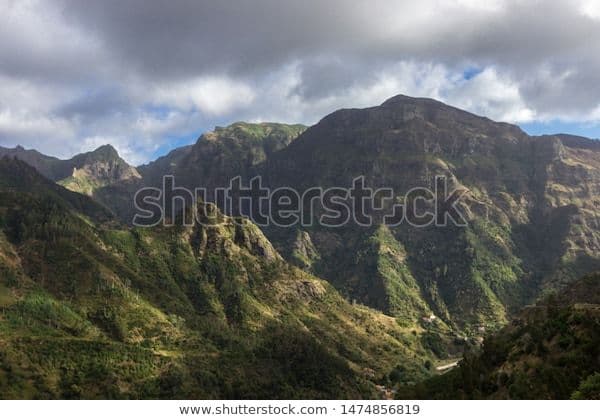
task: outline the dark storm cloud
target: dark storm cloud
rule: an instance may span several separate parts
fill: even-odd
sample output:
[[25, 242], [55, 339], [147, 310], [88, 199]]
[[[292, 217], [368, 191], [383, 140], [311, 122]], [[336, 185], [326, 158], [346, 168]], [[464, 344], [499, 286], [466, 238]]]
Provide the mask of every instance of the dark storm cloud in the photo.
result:
[[283, 2], [274, 0], [242, 1], [191, 1], [180, 0], [164, 2], [137, 0], [128, 1], [110, 0], [99, 2], [87, 2], [64, 0], [63, 13], [68, 21], [86, 28], [109, 44], [112, 50], [118, 52], [121, 59], [134, 64], [138, 70], [156, 77], [183, 77], [205, 72], [229, 72], [237, 74], [250, 74], [281, 65], [289, 60], [331, 48], [344, 49], [343, 45], [353, 46], [364, 41], [367, 29], [360, 25], [362, 17], [353, 12], [352, 8], [339, 2]]
[[[494, 118], [519, 122], [560, 118], [587, 122], [600, 120], [600, 8], [597, 2], [585, 0], [530, 1], [516, 0], [347, 1], [206, 0], [106, 0], [99, 2], [73, 0], [25, 1], [1, 0], [4, 12], [0, 17], [0, 144], [44, 138], [47, 146], [69, 153], [84, 144], [110, 140], [129, 152], [132, 159], [144, 160], [160, 145], [162, 136], [195, 131], [208, 121], [280, 119], [310, 123], [338, 107], [373, 105], [398, 93], [435, 97]], [[471, 77], [464, 77], [465, 70], [480, 69]]]
[[577, 74], [563, 80], [564, 88], [580, 99], [565, 101], [565, 108], [583, 110], [592, 106], [600, 88], [600, 83], [590, 84], [590, 78], [597, 81], [600, 68], [597, 45], [600, 38], [600, 22], [581, 13], [581, 3], [573, 1], [522, 1], [486, 2], [492, 9], [469, 7], [460, 2], [375, 1], [367, 2], [337, 0], [321, 1], [238, 0], [204, 1], [180, 0], [164, 2], [137, 0], [130, 1], [108, 0], [100, 2], [86, 2], [65, 0], [62, 8], [67, 21], [87, 29], [95, 37], [103, 40], [118, 59], [151, 78], [184, 78], [199, 74], [224, 74], [250, 79], [294, 60], [300, 61], [302, 82], [296, 92], [311, 98], [318, 94], [325, 95], [368, 78], [374, 66], [395, 60], [413, 59], [438, 62], [451, 66], [460, 66], [469, 61], [497, 66], [524, 83], [524, 94], [541, 109], [545, 108], [544, 98], [549, 97], [548, 110], [560, 110], [562, 106], [547, 93], [548, 86], [540, 86], [535, 71], [544, 65], [553, 73], [567, 72], [577, 65]]
[[121, 90], [116, 87], [103, 87], [85, 91], [72, 101], [68, 102], [57, 109], [56, 114], [69, 119], [78, 118], [86, 120], [93, 120], [113, 114], [126, 112], [132, 105], [131, 101]]

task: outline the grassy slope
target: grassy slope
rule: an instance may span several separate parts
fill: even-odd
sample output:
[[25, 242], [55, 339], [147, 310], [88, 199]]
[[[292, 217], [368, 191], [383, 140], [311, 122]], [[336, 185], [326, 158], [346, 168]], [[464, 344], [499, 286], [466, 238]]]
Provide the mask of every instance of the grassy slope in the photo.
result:
[[[91, 217], [81, 214], [74, 205], [52, 192], [42, 183], [29, 183], [37, 186], [24, 193], [0, 192], [0, 396], [7, 398], [272, 398], [338, 398], [377, 396], [374, 384], [401, 362], [408, 382], [428, 377], [427, 361], [436, 357], [423, 345], [420, 328], [401, 328], [394, 319], [367, 308], [345, 302], [329, 284], [284, 263], [255, 226], [245, 223], [239, 228], [229, 218], [226, 225], [213, 228], [184, 228], [128, 229], [94, 223]], [[3, 169], [14, 170], [9, 162]]]

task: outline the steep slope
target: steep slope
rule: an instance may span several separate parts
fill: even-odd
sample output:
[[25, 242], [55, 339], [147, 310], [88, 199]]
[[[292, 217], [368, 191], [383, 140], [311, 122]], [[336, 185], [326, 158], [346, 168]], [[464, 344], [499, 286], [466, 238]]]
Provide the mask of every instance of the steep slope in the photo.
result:
[[482, 352], [478, 354], [470, 354], [462, 361], [457, 369], [412, 388], [401, 388], [399, 398], [501, 398], [524, 399], [565, 399], [569, 398], [600, 399], [600, 274], [592, 274], [572, 284], [559, 294], [554, 295], [535, 305], [525, 308], [511, 324], [496, 334], [486, 338]]
[[126, 163], [112, 146], [104, 145], [93, 151], [79, 154], [69, 159], [64, 160], [44, 155], [34, 150], [27, 150], [19, 146], [12, 149], [0, 147], [0, 157], [7, 157], [16, 158], [30, 165], [47, 178], [60, 183], [70, 190], [92, 196], [95, 190], [102, 187], [141, 178], [139, 174], [135, 168]]
[[193, 147], [178, 151], [140, 170], [150, 185], [158, 186], [163, 174], [175, 174], [177, 185], [206, 188], [209, 194], [214, 188], [227, 186], [232, 178], [240, 175], [245, 182], [259, 174], [268, 188], [292, 187], [301, 193], [312, 187], [350, 187], [353, 178], [364, 175], [367, 188], [392, 188], [396, 199], [400, 201], [406, 192], [418, 186], [433, 189], [436, 175], [446, 176], [449, 190], [463, 191], [460, 207], [469, 224], [465, 227], [454, 226], [418, 228], [405, 224], [387, 229], [376, 216], [372, 227], [350, 225], [334, 229], [318, 226], [323, 209], [317, 208], [310, 227], [288, 228], [267, 227], [263, 230], [287, 260], [330, 281], [348, 300], [360, 302], [412, 323], [433, 313], [446, 323], [475, 334], [479, 326], [496, 328], [506, 322], [508, 314], [537, 298], [545, 290], [559, 289], [571, 280], [600, 267], [600, 249], [598, 203], [600, 149], [595, 141], [566, 135], [531, 137], [512, 124], [498, 123], [434, 101], [399, 95], [374, 108], [338, 110], [305, 131], [300, 127], [238, 123], [203, 135]]
[[[301, 192], [311, 187], [350, 187], [353, 178], [364, 175], [367, 188], [393, 188], [395, 197], [401, 197], [414, 186], [434, 189], [435, 176], [440, 175], [447, 177], [449, 191], [463, 191], [460, 207], [468, 222], [466, 227], [455, 226], [415, 228], [406, 223], [390, 230], [384, 240], [394, 248], [407, 250], [402, 263], [391, 269], [381, 270], [381, 254], [371, 252], [373, 233], [380, 221], [370, 228], [349, 225], [341, 229], [322, 228], [316, 221], [322, 212], [316, 211], [313, 227], [304, 229], [315, 250], [314, 272], [330, 281], [347, 296], [390, 313], [424, 313], [423, 302], [437, 315], [447, 322], [467, 329], [482, 325], [493, 327], [505, 322], [507, 314], [538, 296], [542, 290], [560, 288], [564, 283], [600, 266], [600, 243], [598, 239], [598, 190], [600, 152], [593, 141], [556, 136], [529, 137], [516, 126], [491, 121], [432, 100], [396, 96], [376, 108], [337, 110], [306, 131], [288, 147], [273, 155], [260, 170], [271, 187], [290, 186]], [[266, 233], [285, 256], [294, 257], [297, 233], [290, 229], [267, 228]], [[402, 284], [408, 273], [415, 280], [409, 291]], [[411, 301], [410, 310], [393, 302]]]
[[111, 223], [114, 225], [119, 224], [114, 219], [110, 211], [89, 198], [65, 189], [46, 178], [37, 172], [29, 165], [18, 158], [2, 157], [0, 161], [0, 189], [5, 195], [7, 202], [10, 202], [10, 197], [27, 196], [35, 196], [59, 203], [63, 208], [68, 209], [77, 213], [94, 223]]
[[60, 184], [69, 190], [93, 197], [96, 201], [113, 211], [124, 223], [130, 223], [133, 216], [133, 197], [135, 193], [142, 185], [141, 177], [136, 168], [130, 165], [121, 158], [113, 147], [109, 145], [104, 145], [93, 151], [79, 154], [69, 159], [63, 160], [44, 155], [34, 150], [26, 150], [19, 146], [13, 149], [0, 148], [0, 156], [16, 158], [30, 165], [47, 178]]
[[[94, 224], [96, 207], [89, 199], [48, 182], [27, 165], [15, 160], [3, 159], [0, 166], [0, 332], [0, 395], [4, 398], [334, 398], [378, 396], [373, 383], [401, 360], [407, 371], [406, 382], [429, 376], [427, 361], [436, 357], [421, 341], [422, 328], [403, 328], [392, 318], [362, 306], [349, 304], [327, 283], [285, 263], [259, 229], [247, 221], [223, 217], [218, 225], [193, 224], [145, 229]], [[204, 205], [198, 205], [197, 219], [204, 222]], [[88, 204], [78, 206], [74, 196]]]
[[133, 214], [132, 195], [140, 185], [160, 186], [163, 175], [174, 174], [178, 186], [206, 188], [210, 194], [213, 188], [227, 186], [232, 178], [240, 175], [246, 184], [252, 176], [262, 175], [263, 185], [273, 188], [287, 186], [302, 192], [312, 187], [349, 187], [354, 177], [364, 176], [367, 188], [393, 188], [394, 199], [384, 204], [401, 201], [405, 193], [416, 186], [433, 189], [436, 175], [447, 177], [449, 191], [462, 191], [460, 207], [468, 222], [466, 227], [454, 226], [416, 228], [405, 223], [396, 227], [384, 227], [377, 216], [369, 228], [351, 224], [331, 229], [318, 224], [323, 208], [317, 208], [310, 226], [287, 228], [267, 227], [262, 229], [285, 259], [333, 284], [346, 299], [375, 307], [411, 326], [432, 313], [446, 324], [476, 336], [480, 326], [494, 329], [506, 322], [510, 314], [550, 290], [557, 290], [576, 278], [600, 268], [600, 227], [599, 223], [600, 149], [596, 141], [567, 135], [531, 137], [513, 125], [492, 121], [429, 99], [412, 98], [400, 95], [372, 108], [338, 110], [311, 127], [237, 123], [203, 135], [195, 145], [175, 150], [164, 158], [138, 168], [144, 180], [107, 185], [94, 191], [94, 197], [130, 224]]
[[304, 125], [296, 124], [292, 125], [275, 123], [259, 123], [255, 124], [238, 122], [225, 127], [216, 127], [214, 131], [204, 133], [191, 148], [179, 149], [166, 156], [140, 168], [147, 185], [160, 186], [164, 175], [175, 175], [178, 184], [192, 189], [199, 187], [203, 187], [209, 190], [219, 187], [228, 186], [231, 179], [237, 176], [246, 179], [254, 173], [254, 167], [264, 162], [276, 152], [286, 147], [306, 129]]
[[136, 168], [130, 165], [120, 157], [115, 149], [109, 145], [104, 145], [91, 152], [79, 154], [67, 161], [72, 168], [72, 173], [68, 177], [58, 180], [59, 184], [72, 191], [87, 195], [108, 208], [125, 223], [130, 224], [134, 216], [133, 197], [138, 190], [143, 186], [143, 180]]
[[141, 177], [137, 170], [122, 159], [111, 145], [104, 145], [91, 152], [80, 154], [75, 156], [68, 161], [73, 169], [72, 174], [68, 177], [57, 181], [66, 188], [92, 197], [98, 190], [104, 187], [128, 183], [135, 183], [139, 181]]
[[21, 145], [14, 148], [8, 148], [0, 147], [0, 158], [5, 157], [16, 158], [25, 162], [36, 169], [47, 178], [54, 180], [62, 179], [70, 175], [72, 169], [64, 161], [57, 158], [45, 155], [35, 150], [30, 150], [24, 149]]
[[[229, 180], [239, 175], [246, 178], [252, 173], [254, 166], [262, 163], [275, 152], [289, 145], [306, 127], [299, 124], [259, 123], [255, 124], [238, 122], [225, 127], [216, 127], [214, 131], [203, 134], [194, 145], [181, 147], [154, 161], [136, 168], [124, 161], [112, 146], [104, 145], [93, 151], [80, 154], [66, 160], [62, 160], [44, 155], [34, 150], [26, 150], [21, 147], [12, 149], [0, 148], [0, 156], [16, 157], [34, 167], [47, 178], [57, 182], [66, 188], [90, 196], [111, 210], [125, 223], [130, 224], [135, 213], [132, 196], [143, 186], [161, 187], [164, 175], [176, 175], [176, 184], [190, 188], [204, 187], [211, 191], [215, 188], [229, 185]], [[202, 184], [197, 184], [197, 180], [202, 180]]]
[[178, 170], [181, 163], [194, 147], [193, 145], [187, 145], [175, 149], [171, 151], [166, 155], [159, 158], [147, 164], [141, 165], [136, 168], [148, 185], [160, 185], [162, 176], [175, 173]]

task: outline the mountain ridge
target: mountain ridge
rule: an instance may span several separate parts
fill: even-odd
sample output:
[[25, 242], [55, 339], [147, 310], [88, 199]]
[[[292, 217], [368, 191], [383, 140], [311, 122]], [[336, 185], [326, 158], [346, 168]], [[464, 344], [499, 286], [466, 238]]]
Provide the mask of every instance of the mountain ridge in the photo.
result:
[[[599, 172], [594, 141], [566, 135], [530, 136], [514, 125], [496, 122], [427, 98], [414, 98], [398, 95], [372, 108], [337, 110], [310, 128], [280, 125], [285, 128], [276, 139], [272, 151], [267, 150], [270, 134], [263, 129], [279, 125], [237, 123], [204, 134], [196, 142], [140, 168], [142, 180], [128, 188], [106, 187], [103, 201], [125, 220], [130, 222], [133, 187], [157, 185], [164, 174], [174, 174], [178, 185], [190, 188], [205, 187], [208, 191], [228, 185], [229, 178], [239, 175], [246, 179], [260, 174], [268, 187], [289, 186], [301, 191], [312, 186], [345, 186], [356, 176], [364, 175], [370, 187], [391, 187], [400, 195], [414, 186], [431, 187], [435, 175], [447, 176], [451, 188], [464, 188], [467, 192], [461, 206], [471, 223], [467, 229], [418, 230], [400, 227], [383, 236], [354, 226], [334, 232], [317, 227], [301, 230], [284, 230], [268, 227], [264, 231], [284, 257], [330, 281], [349, 299], [368, 304], [397, 316], [431, 311], [448, 323], [470, 328], [479, 324], [502, 325], [512, 311], [533, 300], [545, 289], [561, 287], [567, 278], [575, 278], [600, 265], [600, 238], [594, 205], [598, 192]], [[406, 258], [394, 261], [380, 254], [385, 249], [405, 249]], [[419, 297], [412, 308], [400, 309], [402, 299], [415, 294]], [[448, 255], [451, 265], [444, 261], [440, 254]]]
[[[437, 357], [421, 338], [427, 332], [416, 325], [413, 330], [399, 326], [394, 319], [371, 309], [346, 302], [329, 284], [284, 262], [260, 230], [249, 221], [224, 217], [224, 223], [214, 226], [200, 224], [150, 228], [134, 228], [96, 223], [90, 210], [70, 203], [73, 196], [92, 204], [92, 199], [51, 183], [22, 161], [5, 158], [0, 160], [0, 328], [3, 344], [0, 349], [0, 395], [12, 398], [324, 398], [375, 397], [380, 394], [375, 386], [397, 363], [402, 363], [408, 381], [429, 377], [432, 361]], [[205, 207], [197, 204], [200, 218]]]
[[[401, 395], [445, 396], [437, 384], [453, 385], [453, 397], [543, 398], [582, 395], [594, 387], [593, 372], [563, 358], [585, 358], [593, 350], [597, 320], [595, 309], [578, 302], [596, 296], [597, 276], [579, 278], [600, 268], [600, 142], [571, 135], [529, 136], [515, 125], [494, 122], [433, 100], [396, 96], [374, 108], [337, 110], [313, 126], [237, 123], [205, 133], [192, 145], [179, 148], [134, 172], [102, 166], [120, 159], [111, 146], [72, 158], [82, 167], [82, 178], [108, 175], [108, 183], [94, 187], [88, 197], [67, 190], [38, 174], [28, 165], [12, 158], [0, 158], [0, 306], [8, 318], [0, 318], [0, 328], [10, 336], [9, 347], [0, 351], [0, 388], [17, 397], [28, 389], [36, 396], [71, 397], [158, 397], [171, 388], [189, 397], [373, 397], [375, 385], [399, 388]], [[160, 226], [147, 229], [129, 227], [133, 192], [144, 186], [156, 186], [163, 175], [175, 175], [177, 186], [213, 188], [227, 186], [230, 178], [261, 176], [268, 188], [287, 186], [301, 193], [311, 187], [348, 187], [355, 177], [364, 176], [367, 188], [392, 188], [396, 200], [413, 187], [434, 188], [437, 175], [447, 178], [449, 188], [466, 192], [458, 205], [468, 222], [466, 226], [387, 226], [378, 219], [368, 228], [351, 223], [336, 229], [315, 224], [294, 228], [262, 227], [235, 215], [223, 215], [223, 225]], [[483, 351], [469, 351], [457, 370], [411, 389], [410, 385], [434, 375], [433, 365], [458, 357], [464, 348], [478, 348], [483, 341]], [[117, 366], [132, 363], [143, 368], [119, 372], [96, 359], [104, 351]], [[538, 373], [551, 384], [553, 375], [568, 375], [564, 386], [552, 391], [535, 379]], [[54, 159], [30, 153], [30, 160], [52, 174]], [[100, 379], [94, 386], [73, 372], [91, 372]], [[560, 291], [577, 303], [557, 304], [553, 294]], [[57, 338], [71, 343], [64, 355], [57, 352]], [[299, 347], [317, 358], [292, 356]], [[53, 364], [47, 365], [41, 354], [52, 354]], [[19, 366], [37, 366], [32, 376]], [[316, 221], [324, 210], [318, 206], [312, 216]], [[193, 204], [194, 213], [204, 209], [202, 202]], [[119, 224], [108, 208], [126, 223]], [[587, 339], [572, 332], [587, 331]], [[60, 387], [49, 378], [60, 377]]]

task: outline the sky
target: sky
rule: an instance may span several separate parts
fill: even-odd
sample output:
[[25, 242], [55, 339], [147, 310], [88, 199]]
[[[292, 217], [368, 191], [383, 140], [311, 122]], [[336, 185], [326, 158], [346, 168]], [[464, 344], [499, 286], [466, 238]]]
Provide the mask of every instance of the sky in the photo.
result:
[[564, 132], [600, 138], [600, 0], [367, 0], [235, 0], [127, 0], [82, 1], [78, 0], [0, 0], [0, 146], [11, 147], [19, 145], [63, 158], [110, 143], [132, 164], [145, 163], [180, 145], [193, 143], [202, 132], [237, 121], [270, 121], [313, 124], [335, 109], [374, 106], [397, 94], [433, 98], [493, 119], [518, 124], [532, 134]]

